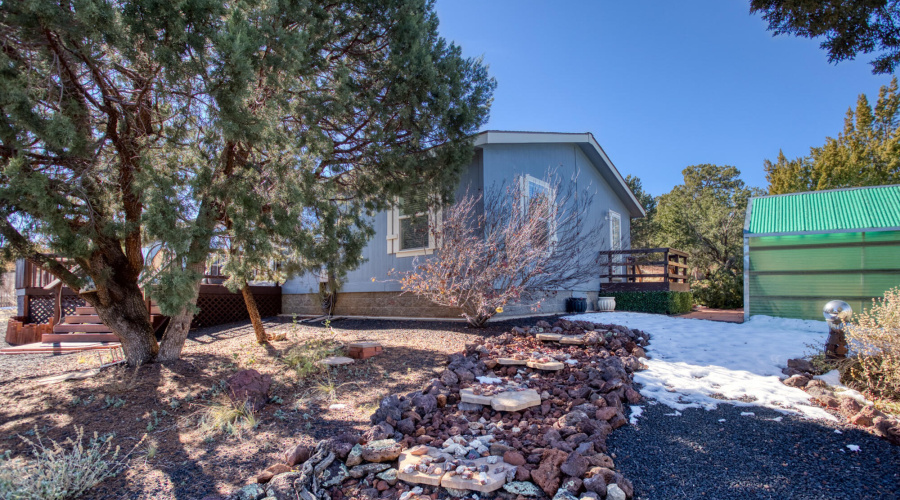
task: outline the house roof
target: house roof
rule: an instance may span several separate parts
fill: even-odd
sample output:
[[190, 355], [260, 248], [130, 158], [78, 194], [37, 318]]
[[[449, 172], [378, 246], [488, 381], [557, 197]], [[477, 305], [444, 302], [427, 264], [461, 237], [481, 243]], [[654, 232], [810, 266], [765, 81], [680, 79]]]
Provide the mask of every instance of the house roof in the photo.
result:
[[790, 234], [818, 234], [848, 232], [900, 230], [900, 185], [864, 187], [796, 193], [752, 198], [748, 206], [744, 232], [746, 236], [785, 235]]
[[581, 133], [540, 132], [488, 130], [477, 134], [475, 140], [475, 146], [479, 147], [488, 144], [525, 144], [548, 143], [569, 143], [577, 145], [593, 163], [601, 175], [626, 205], [632, 218], [646, 217], [645, 211], [615, 166], [590, 132]]

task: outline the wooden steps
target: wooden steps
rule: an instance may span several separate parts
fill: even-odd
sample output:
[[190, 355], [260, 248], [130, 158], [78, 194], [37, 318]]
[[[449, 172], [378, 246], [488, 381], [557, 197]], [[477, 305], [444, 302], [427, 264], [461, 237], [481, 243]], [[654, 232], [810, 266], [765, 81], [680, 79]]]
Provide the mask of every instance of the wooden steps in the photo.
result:
[[[62, 323], [53, 326], [53, 333], [46, 333], [41, 336], [42, 343], [67, 343], [90, 342], [118, 342], [119, 340], [101, 320], [93, 307], [76, 307], [75, 315], [64, 316]], [[158, 306], [152, 303], [150, 308], [151, 318], [151, 324], [155, 330], [162, 327], [166, 318], [160, 315]]]

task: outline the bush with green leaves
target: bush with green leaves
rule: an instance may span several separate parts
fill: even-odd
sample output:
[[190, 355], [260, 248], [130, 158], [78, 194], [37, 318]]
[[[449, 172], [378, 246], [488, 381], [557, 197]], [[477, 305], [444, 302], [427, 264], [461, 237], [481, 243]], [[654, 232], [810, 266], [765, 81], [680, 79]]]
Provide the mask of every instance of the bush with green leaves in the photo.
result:
[[696, 303], [712, 308], [721, 309], [731, 309], [743, 307], [743, 284], [741, 275], [737, 275], [721, 270], [714, 273], [706, 279], [692, 283], [691, 290]]
[[601, 293], [601, 297], [614, 297], [616, 301], [616, 310], [653, 313], [660, 314], [678, 314], [690, 312], [693, 303], [692, 294], [688, 292], [664, 291], [650, 291], [636, 292], [627, 292]]
[[99, 436], [96, 432], [85, 446], [83, 427], [76, 427], [76, 439], [68, 438], [61, 444], [49, 438], [47, 444], [36, 429], [34, 440], [24, 437], [20, 438], [32, 448], [32, 459], [14, 458], [8, 450], [0, 456], [0, 498], [8, 500], [60, 500], [78, 497], [102, 481], [117, 474], [124, 466], [124, 461], [127, 455], [119, 459], [120, 448], [112, 445], [114, 435]]

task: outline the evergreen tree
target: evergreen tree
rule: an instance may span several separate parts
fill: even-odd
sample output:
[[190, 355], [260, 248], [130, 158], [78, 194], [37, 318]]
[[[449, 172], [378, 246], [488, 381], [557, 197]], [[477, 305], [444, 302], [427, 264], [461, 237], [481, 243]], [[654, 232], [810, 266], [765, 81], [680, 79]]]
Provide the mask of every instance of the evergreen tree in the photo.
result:
[[[76, 3], [38, 0], [0, 3], [0, 204], [0, 240], [3, 258], [30, 257], [82, 296], [121, 340], [129, 363], [177, 359], [184, 343], [213, 241], [221, 237], [235, 242], [241, 253], [228, 269], [239, 280], [278, 250], [298, 269], [312, 269], [338, 257], [343, 270], [357, 265], [365, 239], [372, 233], [367, 217], [407, 190], [429, 189], [447, 198], [461, 168], [472, 156], [471, 134], [485, 121], [494, 85], [480, 61], [461, 57], [459, 48], [440, 39], [431, 0], [375, 0], [347, 3], [274, 1], [229, 3], [186, 0], [171, 2], [88, 0]], [[142, 285], [171, 319], [160, 345], [151, 331]], [[148, 269], [140, 247], [148, 241], [163, 244], [168, 259], [162, 269]]]
[[657, 230], [655, 217], [657, 208], [657, 199], [643, 190], [641, 180], [635, 176], [627, 175], [625, 180], [637, 199], [644, 209], [646, 216], [642, 218], [631, 220], [631, 248], [650, 248], [654, 247], [654, 237]]
[[900, 183], [900, 93], [896, 76], [889, 85], [881, 87], [876, 105], [872, 107], [864, 94], [860, 95], [855, 109], [851, 108], [847, 112], [843, 131], [835, 138], [827, 137], [824, 146], [811, 148], [809, 156], [789, 160], [781, 151], [775, 162], [766, 160], [764, 165], [769, 183], [769, 194], [779, 194], [804, 191]]
[[846, 60], [853, 60], [860, 53], [879, 53], [871, 63], [875, 74], [888, 74], [894, 72], [900, 60], [900, 39], [897, 35], [900, 30], [900, 1], [896, 0], [751, 0], [751, 13], [761, 13], [775, 35], [788, 34], [809, 38], [825, 37], [820, 47], [828, 52], [828, 61], [835, 63]]
[[656, 219], [659, 229], [658, 238], [660, 244], [680, 249], [689, 253], [691, 257], [691, 267], [703, 275], [710, 275], [717, 271], [723, 271], [738, 276], [742, 270], [743, 223], [749, 197], [759, 194], [756, 189], [748, 188], [739, 177], [740, 173], [736, 167], [702, 164], [688, 167], [683, 170], [684, 183], [676, 186], [670, 192], [659, 197]]

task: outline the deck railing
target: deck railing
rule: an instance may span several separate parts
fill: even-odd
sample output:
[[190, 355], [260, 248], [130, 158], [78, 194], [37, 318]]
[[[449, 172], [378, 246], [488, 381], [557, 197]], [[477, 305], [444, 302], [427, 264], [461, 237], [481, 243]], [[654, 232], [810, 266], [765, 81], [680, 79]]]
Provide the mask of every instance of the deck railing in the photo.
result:
[[606, 280], [600, 286], [605, 291], [654, 291], [658, 290], [689, 291], [689, 277], [688, 254], [679, 250], [665, 247], [661, 248], [653, 248], [607, 251], [600, 251], [601, 280]]

